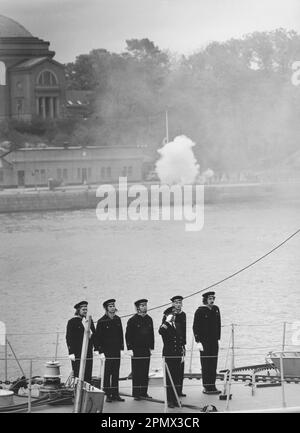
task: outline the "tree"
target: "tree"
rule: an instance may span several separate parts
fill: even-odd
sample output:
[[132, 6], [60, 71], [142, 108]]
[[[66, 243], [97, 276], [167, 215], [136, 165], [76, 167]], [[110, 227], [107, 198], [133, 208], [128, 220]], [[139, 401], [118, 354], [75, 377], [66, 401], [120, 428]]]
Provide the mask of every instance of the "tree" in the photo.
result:
[[264, 159], [274, 163], [298, 148], [300, 100], [299, 91], [291, 83], [291, 64], [300, 58], [300, 37], [296, 32], [278, 29], [271, 32], [257, 32], [223, 42], [213, 42], [191, 56], [177, 58], [161, 50], [149, 39], [127, 39], [124, 53], [116, 54], [100, 49], [78, 57], [68, 70], [68, 83], [76, 88], [93, 89], [95, 98], [92, 124], [80, 126], [80, 138], [87, 134], [87, 142], [111, 144], [147, 144], [154, 150], [160, 145], [165, 133], [164, 112], [168, 107], [170, 140], [179, 134], [185, 134], [198, 144], [194, 149], [201, 166], [226, 171], [258, 167]]

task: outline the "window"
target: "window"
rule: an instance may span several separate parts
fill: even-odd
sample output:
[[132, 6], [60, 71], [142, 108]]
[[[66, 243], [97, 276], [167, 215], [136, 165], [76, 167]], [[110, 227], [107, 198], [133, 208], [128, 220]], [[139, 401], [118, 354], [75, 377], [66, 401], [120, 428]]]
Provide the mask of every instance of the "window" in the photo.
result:
[[90, 166], [88, 169], [88, 178], [91, 179], [92, 175], [92, 169]]
[[32, 172], [33, 181], [36, 186], [39, 182], [39, 176], [40, 172], [39, 169], [34, 169]]
[[106, 174], [109, 179], [111, 176], [111, 167], [107, 167], [106, 170]]
[[47, 97], [43, 98], [45, 99], [45, 115], [46, 117], [50, 117], [51, 113], [50, 112], [50, 99], [52, 98]]
[[40, 173], [41, 175], [41, 182], [44, 183], [46, 182], [46, 174], [45, 169], [41, 169]]
[[87, 168], [82, 168], [82, 182], [85, 184], [87, 180]]
[[63, 170], [63, 179], [66, 180], [68, 179], [68, 171], [65, 167]]
[[80, 180], [81, 180], [81, 169], [79, 168], [77, 168], [77, 179]]
[[3, 183], [4, 179], [4, 175], [3, 170], [0, 170], [0, 183]]
[[101, 178], [104, 179], [105, 177], [105, 167], [101, 167]]
[[132, 174], [132, 166], [125, 166], [124, 168], [123, 166], [122, 172], [122, 176], [126, 177], [127, 176], [131, 176]]
[[53, 117], [56, 118], [57, 118], [59, 113], [58, 112], [59, 108], [58, 103], [58, 98], [54, 97], [52, 98], [53, 104]]
[[62, 179], [62, 170], [63, 169], [59, 168], [57, 170], [57, 179], [60, 180]]
[[52, 71], [45, 70], [40, 73], [38, 77], [37, 82], [39, 86], [47, 87], [56, 86], [58, 85], [58, 81], [55, 75]]

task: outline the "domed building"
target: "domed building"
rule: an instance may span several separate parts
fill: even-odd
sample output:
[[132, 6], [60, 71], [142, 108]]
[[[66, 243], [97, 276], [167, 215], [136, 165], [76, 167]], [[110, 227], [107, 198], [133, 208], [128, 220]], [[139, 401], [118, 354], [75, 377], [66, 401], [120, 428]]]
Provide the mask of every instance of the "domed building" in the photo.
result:
[[[47, 119], [55, 119], [63, 117], [85, 117], [89, 111], [89, 93], [74, 90], [66, 92], [64, 66], [53, 59], [55, 52], [49, 50], [50, 43], [34, 36], [20, 24], [9, 18], [0, 15], [0, 120], [11, 119], [30, 121], [36, 117]], [[117, 182], [120, 176], [126, 176], [130, 182], [142, 179], [143, 149], [132, 146], [109, 146], [100, 142], [98, 146], [86, 146], [83, 142], [81, 146], [32, 146], [10, 150], [0, 147], [0, 188], [49, 186], [55, 184], [59, 185], [94, 184]], [[14, 210], [20, 210], [16, 202]], [[74, 202], [74, 207], [79, 205]]]
[[0, 15], [0, 121], [6, 119], [32, 120], [33, 117], [39, 116], [45, 119], [49, 118], [54, 119], [64, 116], [64, 108], [66, 104], [65, 85], [64, 66], [60, 63], [54, 60], [55, 52], [49, 50], [50, 43], [34, 36], [20, 24], [10, 18]]

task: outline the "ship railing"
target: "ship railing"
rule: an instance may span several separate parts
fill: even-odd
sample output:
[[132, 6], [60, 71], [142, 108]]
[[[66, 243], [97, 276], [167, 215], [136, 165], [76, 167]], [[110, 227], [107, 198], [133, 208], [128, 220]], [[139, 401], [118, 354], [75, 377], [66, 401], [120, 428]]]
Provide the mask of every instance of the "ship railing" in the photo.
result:
[[[173, 388], [179, 407], [181, 403], [178, 397], [176, 389], [178, 384], [175, 384], [163, 357], [162, 370], [162, 375], [157, 377], [158, 380], [155, 379], [149, 380], [149, 388], [153, 388], [157, 387], [164, 390], [164, 397], [163, 402], [165, 406], [165, 412], [168, 412], [167, 399], [166, 395], [168, 386]], [[36, 395], [34, 395], [34, 386], [36, 377], [33, 375], [34, 367], [37, 363], [39, 366], [41, 361], [45, 361], [49, 359], [45, 357], [39, 357], [37, 358], [23, 358], [22, 361], [26, 360], [29, 363], [29, 371], [27, 375], [26, 373], [28, 389], [28, 398], [27, 411], [30, 412], [36, 399]], [[231, 398], [234, 386], [239, 384], [236, 380], [234, 369], [232, 367], [223, 373], [223, 384], [224, 388], [221, 396], [226, 402], [225, 410], [228, 411]], [[284, 372], [284, 364], [282, 361], [284, 353], [281, 353], [281, 360], [280, 379], [276, 376], [277, 385], [281, 386], [281, 404], [283, 408], [287, 407], [285, 387], [285, 384], [291, 382]], [[105, 359], [100, 359], [101, 368], [97, 378], [99, 382], [96, 386], [103, 390], [105, 361], [108, 359], [117, 359], [115, 358], [107, 358]], [[252, 394], [254, 397], [258, 381], [256, 377], [260, 369], [258, 368], [252, 372], [252, 381], [251, 378], [251, 373], [248, 377], [249, 384], [252, 388]], [[65, 385], [66, 388], [74, 388], [74, 377], [71, 375]], [[184, 385], [185, 389], [191, 387], [195, 387], [199, 388], [199, 384], [192, 381], [188, 381]], [[69, 357], [58, 357], [57, 361], [69, 360]], [[270, 376], [268, 380], [270, 382], [274, 381], [274, 377]], [[167, 377], [169, 377], [170, 384], [167, 386]], [[236, 354], [235, 359], [240, 358], [240, 354]], [[93, 358], [86, 357], [86, 361]], [[140, 360], [146, 357], [138, 357]], [[199, 374], [197, 378], [200, 379], [201, 375]], [[218, 378], [222, 375], [218, 374]], [[9, 362], [14, 360], [9, 359]], [[241, 357], [245, 356], [243, 353]], [[25, 371], [28, 371], [26, 367]], [[123, 378], [124, 380], [128, 378]], [[132, 389], [132, 384], [130, 386]]]
[[[227, 347], [220, 347], [220, 352], [226, 353], [225, 366], [230, 362], [230, 365], [225, 374], [223, 372], [224, 390], [222, 395], [226, 396], [227, 402], [226, 409], [228, 410], [232, 384], [234, 385], [236, 365], [237, 360], [241, 361], [245, 357], [248, 359], [257, 355], [261, 355], [260, 350], [274, 350], [274, 345], [268, 346], [257, 345], [250, 347], [241, 346], [236, 344], [236, 332], [237, 328], [245, 326], [263, 326], [261, 327], [273, 326], [270, 323], [266, 324], [236, 323], [238, 324], [223, 325], [223, 328], [230, 327], [230, 338]], [[8, 382], [8, 363], [13, 362], [17, 363], [22, 375], [26, 377], [22, 363], [26, 361], [30, 363], [29, 372], [29, 378], [31, 381], [32, 375], [33, 362], [40, 362], [44, 360], [49, 360], [49, 356], [44, 356], [37, 357], [27, 356], [17, 357], [9, 338], [14, 335], [24, 335], [24, 333], [6, 334], [5, 341], [4, 358], [0, 358], [4, 363], [5, 382]], [[286, 344], [287, 325], [296, 323], [284, 321], [282, 325], [281, 351], [276, 352], [280, 357], [280, 381], [282, 392], [282, 406], [286, 408], [285, 383], [287, 380], [284, 373], [284, 365], [283, 360], [285, 356], [285, 349], [290, 347], [295, 348], [300, 346], [297, 344]], [[54, 360], [61, 361], [69, 360], [69, 356], [59, 356], [59, 351], [60, 335], [66, 332], [57, 332], [53, 333], [47, 332], [36, 332], [29, 335], [55, 335], [55, 341]], [[199, 350], [195, 350], [193, 342], [190, 348], [186, 351], [185, 360], [188, 364], [189, 373], [191, 374], [193, 357], [195, 353], [199, 354]], [[257, 384], [256, 377], [259, 371], [254, 369], [252, 372], [252, 395], [254, 395]], [[100, 383], [103, 383], [104, 365], [105, 361], [100, 360]], [[153, 352], [150, 358], [161, 358], [161, 354], [157, 352]], [[132, 358], [129, 354], [125, 353], [120, 357], [124, 360]], [[9, 358], [8, 353], [9, 348], [12, 353], [13, 359]], [[164, 364], [162, 370], [168, 374], [167, 369]], [[85, 357], [82, 359], [86, 360], [89, 359]], [[29, 400], [29, 410], [31, 404]], [[31, 389], [31, 384], [28, 388]], [[248, 353], [243, 353], [245, 351]]]

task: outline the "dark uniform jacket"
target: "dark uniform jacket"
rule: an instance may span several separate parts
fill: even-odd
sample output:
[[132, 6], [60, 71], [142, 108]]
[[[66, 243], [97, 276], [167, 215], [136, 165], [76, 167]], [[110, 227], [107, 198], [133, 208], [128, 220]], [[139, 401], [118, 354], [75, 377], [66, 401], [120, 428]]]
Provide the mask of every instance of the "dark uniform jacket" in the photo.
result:
[[[183, 344], [186, 345], [186, 313], [183, 311], [182, 310], [179, 314], [175, 314], [175, 325], [177, 326], [179, 325], [183, 339]], [[169, 307], [164, 311], [164, 315], [165, 317], [168, 315], [173, 313], [173, 307]]]
[[[69, 320], [67, 324], [66, 339], [69, 354], [75, 354], [75, 358], [80, 358], [82, 348], [84, 332], [84, 327], [82, 323], [82, 317], [78, 316], [75, 316]], [[89, 340], [88, 349], [88, 358], [92, 353], [95, 334], [95, 327], [93, 321], [91, 321], [91, 327], [92, 335]]]
[[175, 315], [175, 325], [178, 326], [179, 324], [182, 333], [183, 341], [183, 345], [186, 345], [186, 316], [185, 312], [181, 311], [180, 313]]
[[204, 305], [199, 307], [196, 311], [194, 316], [193, 329], [196, 343], [197, 342], [205, 343], [219, 340], [221, 336], [221, 322], [220, 311], [217, 306], [213, 305], [211, 309]]
[[184, 340], [182, 332], [179, 324], [174, 327], [168, 322], [163, 322], [159, 329], [159, 332], [162, 337], [163, 341], [163, 356], [182, 356], [184, 353]]
[[106, 314], [98, 320], [97, 324], [95, 338], [95, 347], [100, 353], [109, 354], [119, 354], [120, 350], [124, 350], [124, 345], [123, 330], [121, 320], [119, 316], [115, 315], [112, 319]]
[[153, 322], [152, 318], [148, 315], [143, 316], [136, 314], [128, 320], [127, 325], [125, 337], [128, 350], [139, 351], [154, 349], [154, 337]]

